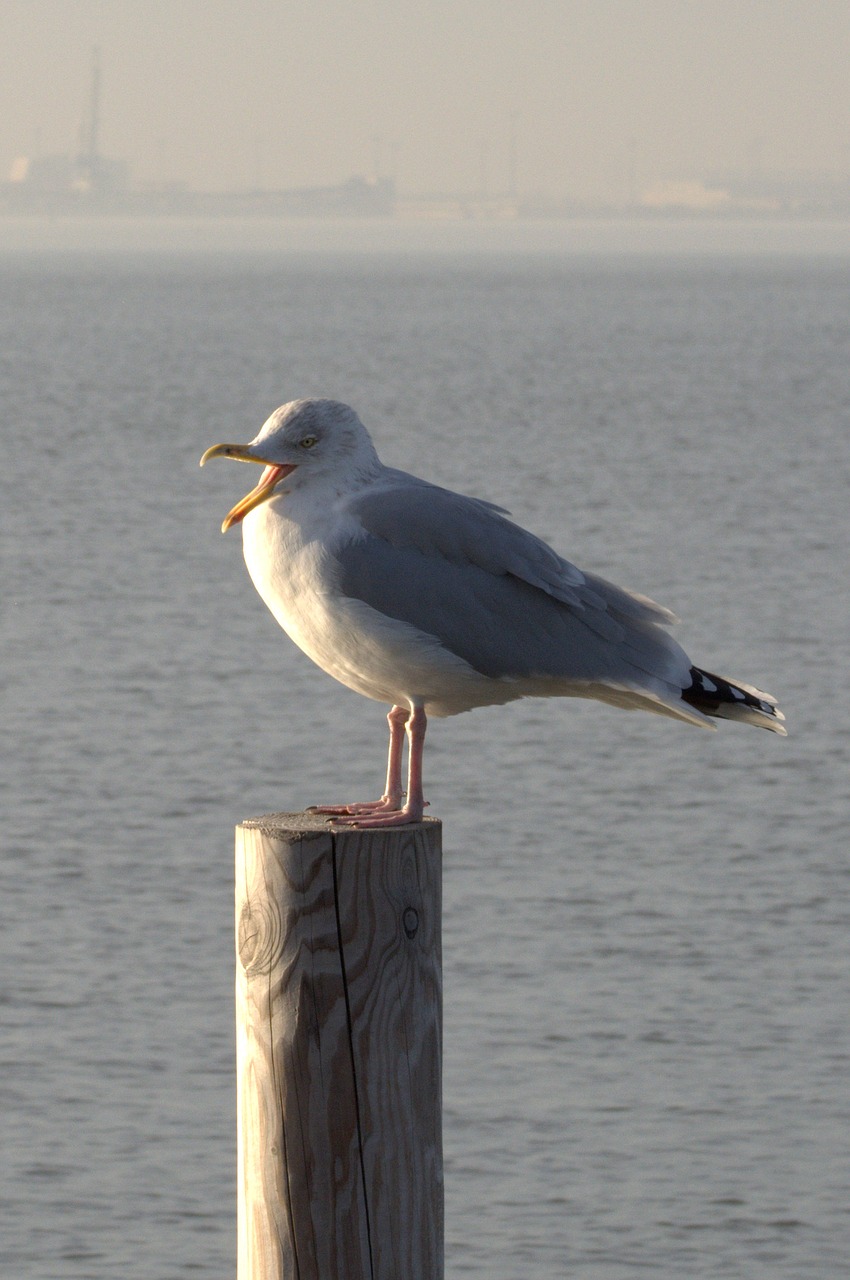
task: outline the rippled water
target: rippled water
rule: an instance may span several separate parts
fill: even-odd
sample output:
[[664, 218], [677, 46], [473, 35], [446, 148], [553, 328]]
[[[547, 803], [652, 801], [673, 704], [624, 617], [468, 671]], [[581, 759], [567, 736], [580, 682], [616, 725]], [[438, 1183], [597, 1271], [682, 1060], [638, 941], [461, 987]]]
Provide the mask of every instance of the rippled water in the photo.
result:
[[1, 1274], [21, 1280], [101, 1280], [233, 1275], [235, 1250], [235, 1134], [232, 972], [232, 825], [243, 816], [374, 792], [384, 767], [384, 710], [335, 685], [290, 646], [252, 591], [235, 534], [218, 536], [220, 518], [245, 487], [241, 469], [196, 470], [201, 451], [220, 439], [249, 439], [274, 405], [301, 394], [334, 395], [358, 406], [386, 461], [502, 504], [582, 566], [652, 595], [684, 618], [677, 632], [695, 660], [780, 694], [790, 724], [788, 741], [728, 723], [715, 734], [586, 704], [528, 702], [433, 724], [426, 759], [428, 796], [445, 825], [445, 1121], [448, 1277], [527, 1278], [836, 1277], [850, 1254], [850, 923], [848, 857], [847, 509], [850, 402], [850, 261], [846, 258], [383, 255], [52, 255], [0, 260], [0, 382], [3, 411], [3, 901]]

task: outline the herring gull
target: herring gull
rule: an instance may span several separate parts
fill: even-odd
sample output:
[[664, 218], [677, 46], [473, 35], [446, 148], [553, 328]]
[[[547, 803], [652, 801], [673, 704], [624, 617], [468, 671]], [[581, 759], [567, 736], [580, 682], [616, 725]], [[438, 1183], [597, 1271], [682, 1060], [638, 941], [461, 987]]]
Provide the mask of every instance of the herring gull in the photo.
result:
[[[625, 709], [643, 709], [711, 729], [711, 717], [742, 721], [785, 735], [783, 716], [770, 694], [697, 668], [665, 629], [676, 617], [652, 601], [578, 569], [540, 539], [511, 521], [503, 508], [434, 485], [381, 463], [366, 429], [350, 406], [326, 399], [300, 399], [277, 408], [250, 444], [216, 444], [200, 460], [222, 457], [263, 465], [260, 481], [225, 517], [222, 532], [241, 521], [245, 562], [259, 594], [288, 635], [319, 666], [343, 684], [372, 699], [391, 704], [388, 772], [383, 796], [375, 802], [322, 807], [317, 810], [363, 828], [418, 822], [423, 816], [422, 761], [426, 720], [529, 696], [587, 697]], [[408, 743], [408, 790], [403, 790], [402, 765], [405, 731]]]

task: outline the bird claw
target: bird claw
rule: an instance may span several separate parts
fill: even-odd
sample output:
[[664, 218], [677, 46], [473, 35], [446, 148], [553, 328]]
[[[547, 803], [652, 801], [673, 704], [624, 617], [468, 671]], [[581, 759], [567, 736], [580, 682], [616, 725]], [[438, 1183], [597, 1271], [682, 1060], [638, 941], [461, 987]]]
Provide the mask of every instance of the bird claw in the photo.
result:
[[323, 815], [342, 818], [381, 813], [391, 813], [400, 811], [401, 807], [400, 799], [395, 800], [383, 795], [379, 800], [372, 802], [356, 802], [344, 805], [329, 806], [315, 805], [309, 807], [307, 811]]
[[355, 827], [359, 829], [373, 829], [385, 827], [407, 825], [421, 822], [423, 815], [423, 806], [415, 806], [405, 805], [404, 808], [377, 810], [371, 812], [341, 816], [340, 821], [346, 825]]

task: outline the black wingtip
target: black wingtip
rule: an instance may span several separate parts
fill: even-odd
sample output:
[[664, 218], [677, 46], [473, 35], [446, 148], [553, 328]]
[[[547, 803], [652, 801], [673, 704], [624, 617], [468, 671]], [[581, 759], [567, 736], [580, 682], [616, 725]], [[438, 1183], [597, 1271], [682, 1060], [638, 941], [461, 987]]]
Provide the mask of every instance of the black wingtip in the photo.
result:
[[690, 670], [691, 685], [682, 691], [682, 699], [697, 710], [712, 717], [749, 723], [784, 736], [787, 732], [783, 723], [785, 718], [772, 696], [758, 689], [692, 666]]

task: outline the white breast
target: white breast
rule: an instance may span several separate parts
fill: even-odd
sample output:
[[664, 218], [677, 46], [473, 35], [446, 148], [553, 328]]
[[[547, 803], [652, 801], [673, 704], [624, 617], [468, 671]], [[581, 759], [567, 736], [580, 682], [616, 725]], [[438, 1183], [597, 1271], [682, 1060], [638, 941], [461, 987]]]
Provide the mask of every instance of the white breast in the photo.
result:
[[[420, 698], [433, 714], [451, 714], [492, 700], [492, 683], [430, 636], [405, 623], [387, 617], [360, 601], [343, 595], [339, 588], [332, 548], [358, 533], [350, 518], [334, 510], [332, 504], [304, 512], [287, 497], [266, 502], [248, 514], [243, 523], [243, 548], [246, 564], [258, 592], [284, 631], [314, 662], [334, 678], [363, 695], [392, 705]], [[489, 696], [481, 697], [487, 684]], [[514, 696], [505, 689], [506, 699]]]

